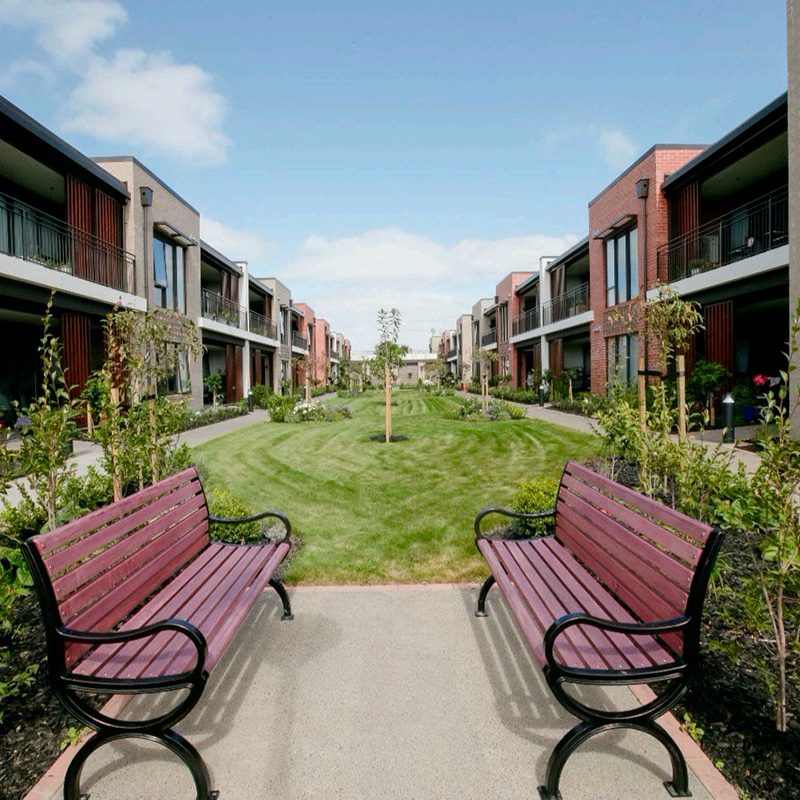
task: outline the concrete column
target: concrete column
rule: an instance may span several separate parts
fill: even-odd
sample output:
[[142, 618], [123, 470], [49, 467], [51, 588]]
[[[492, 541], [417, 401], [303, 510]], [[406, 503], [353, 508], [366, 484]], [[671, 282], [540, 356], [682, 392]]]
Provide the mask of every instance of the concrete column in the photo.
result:
[[[245, 330], [249, 331], [250, 325], [249, 310], [249, 277], [248, 262], [239, 260], [236, 264], [242, 269], [243, 275], [239, 285], [239, 303], [244, 310], [244, 318]], [[247, 338], [244, 343], [242, 359], [242, 375], [240, 376], [242, 388], [242, 396], [246, 400], [251, 389], [250, 360], [250, 343]]]

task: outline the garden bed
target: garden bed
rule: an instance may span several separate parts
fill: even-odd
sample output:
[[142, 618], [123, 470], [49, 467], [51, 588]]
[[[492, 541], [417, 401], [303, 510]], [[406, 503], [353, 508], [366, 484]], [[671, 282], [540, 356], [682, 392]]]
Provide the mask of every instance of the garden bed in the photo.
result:
[[0, 651], [4, 655], [0, 667], [0, 683], [32, 664], [40, 665], [30, 684], [20, 695], [3, 697], [2, 718], [0, 725], [0, 799], [18, 800], [36, 783], [58, 756], [75, 724], [75, 719], [65, 711], [51, 690], [47, 677], [45, 640], [37, 599], [31, 594], [20, 599], [14, 604], [11, 622], [11, 631], [0, 636]]

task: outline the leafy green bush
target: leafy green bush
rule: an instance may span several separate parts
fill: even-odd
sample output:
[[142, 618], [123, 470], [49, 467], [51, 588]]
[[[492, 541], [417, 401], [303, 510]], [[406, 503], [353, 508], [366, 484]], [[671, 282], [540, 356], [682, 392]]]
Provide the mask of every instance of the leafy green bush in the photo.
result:
[[296, 405], [288, 419], [291, 422], [333, 422], [346, 419], [351, 419], [353, 415], [351, 409], [347, 406], [327, 406], [321, 403], [300, 403]]
[[492, 390], [491, 394], [499, 400], [504, 400], [521, 403], [530, 404], [534, 404], [539, 402], [538, 391], [523, 389], [514, 389], [507, 387], [498, 386]]
[[451, 419], [473, 421], [479, 421], [484, 419], [480, 403], [475, 398], [459, 398], [453, 409], [448, 409], [445, 413], [446, 418]]
[[[245, 401], [244, 405], [240, 404], [234, 404], [205, 408], [201, 411], [194, 412], [188, 409], [184, 413], [179, 430], [184, 431], [194, 429], [226, 420], [245, 415], [249, 412]], [[169, 403], [174, 406], [180, 406], [184, 404]]]
[[[210, 523], [210, 536], [215, 540], [219, 541], [241, 543], [252, 543], [261, 539], [261, 521], [253, 521], [231, 524]], [[240, 518], [252, 516], [254, 512], [241, 498], [228, 490], [220, 489], [213, 489], [209, 501], [209, 510], [212, 515], [225, 518]]]
[[[513, 510], [528, 513], [544, 511], [554, 508], [559, 484], [551, 478], [534, 478], [518, 485], [516, 489], [512, 504]], [[519, 531], [529, 535], [542, 535], [549, 532], [552, 524], [552, 517], [532, 520], [517, 520], [515, 526]]]
[[267, 399], [271, 393], [269, 387], [262, 384], [258, 384], [252, 387], [251, 394], [252, 394], [254, 407], [262, 409], [267, 408]]
[[296, 397], [291, 395], [282, 395], [272, 394], [267, 397], [266, 406], [270, 414], [271, 421], [280, 423], [289, 421], [289, 417], [298, 401]]
[[523, 419], [527, 416], [525, 410], [517, 406], [502, 400], [490, 399], [488, 406], [487, 416], [489, 420], [493, 421], [516, 420]]

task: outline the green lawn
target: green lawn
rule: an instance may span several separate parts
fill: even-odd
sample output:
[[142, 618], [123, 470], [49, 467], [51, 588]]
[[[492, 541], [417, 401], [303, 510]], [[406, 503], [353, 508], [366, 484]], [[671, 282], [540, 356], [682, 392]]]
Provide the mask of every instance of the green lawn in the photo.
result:
[[263, 423], [234, 432], [196, 448], [209, 488], [225, 488], [241, 496], [255, 511], [271, 507], [287, 512], [304, 544], [289, 566], [287, 581], [311, 584], [468, 581], [480, 578], [487, 571], [473, 544], [472, 518], [483, 505], [509, 503], [516, 484], [536, 475], [559, 476], [565, 460], [586, 458], [596, 451], [597, 440], [585, 434], [533, 420], [469, 423], [444, 418], [444, 412], [456, 401], [404, 390], [395, 392], [393, 432], [408, 435], [409, 440], [388, 445], [369, 441], [369, 435], [382, 430], [384, 409], [382, 397], [375, 394], [347, 401], [354, 413], [353, 420], [330, 423]]

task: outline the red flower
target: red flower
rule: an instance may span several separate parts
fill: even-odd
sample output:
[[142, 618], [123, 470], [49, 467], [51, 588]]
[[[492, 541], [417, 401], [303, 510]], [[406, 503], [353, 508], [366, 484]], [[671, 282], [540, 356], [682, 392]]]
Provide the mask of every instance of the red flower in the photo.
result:
[[756, 386], [761, 387], [765, 386], [769, 381], [768, 376], [760, 375], [761, 374], [753, 376], [753, 382]]

